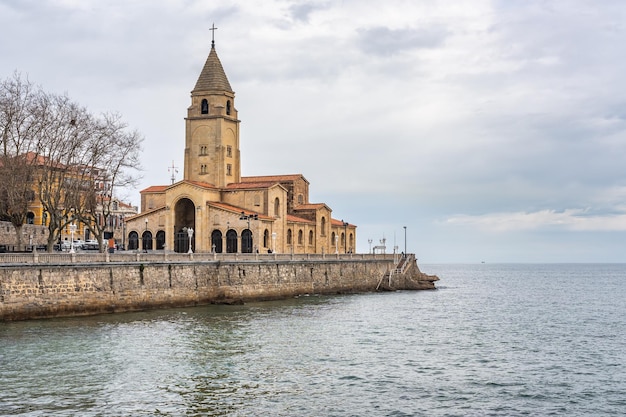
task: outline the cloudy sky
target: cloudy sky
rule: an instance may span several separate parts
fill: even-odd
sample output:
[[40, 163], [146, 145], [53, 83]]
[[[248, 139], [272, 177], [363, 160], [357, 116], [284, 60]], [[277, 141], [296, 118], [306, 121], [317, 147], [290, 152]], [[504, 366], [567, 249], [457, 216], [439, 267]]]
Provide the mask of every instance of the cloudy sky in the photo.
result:
[[137, 205], [139, 188], [169, 182], [171, 162], [183, 169], [184, 121], [192, 90], [210, 49], [212, 23], [216, 23], [216, 48], [236, 96], [241, 125], [242, 175], [303, 174], [311, 183], [311, 201], [328, 203], [335, 217], [358, 225], [358, 251], [365, 252], [384, 237], [401, 252], [405, 249], [416, 254], [422, 263], [457, 262], [626, 262], [626, 3], [622, 0], [360, 0], [168, 1], [0, 0], [0, 77], [6, 78], [17, 70], [48, 91], [65, 93], [94, 112], [119, 111], [127, 122], [145, 135], [141, 186], [126, 196]]

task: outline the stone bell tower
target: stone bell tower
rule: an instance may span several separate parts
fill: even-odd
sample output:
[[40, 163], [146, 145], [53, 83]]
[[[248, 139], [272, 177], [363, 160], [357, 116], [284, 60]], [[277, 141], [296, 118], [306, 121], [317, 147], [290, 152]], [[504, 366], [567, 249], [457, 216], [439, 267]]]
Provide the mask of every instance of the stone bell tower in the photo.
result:
[[184, 166], [184, 179], [212, 184], [218, 187], [222, 188], [231, 183], [239, 183], [241, 178], [239, 130], [239, 121], [234, 102], [235, 95], [230, 85], [215, 49], [215, 44], [213, 40], [211, 50], [194, 88], [191, 93], [191, 103], [186, 119], [186, 138]]

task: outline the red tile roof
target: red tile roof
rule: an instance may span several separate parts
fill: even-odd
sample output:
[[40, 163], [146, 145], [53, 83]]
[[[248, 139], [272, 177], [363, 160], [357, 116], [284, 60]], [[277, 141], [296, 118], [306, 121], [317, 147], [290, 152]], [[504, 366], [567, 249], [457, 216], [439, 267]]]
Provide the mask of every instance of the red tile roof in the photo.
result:
[[307, 204], [302, 204], [298, 205], [293, 209], [296, 210], [316, 210], [321, 208], [326, 207], [330, 209], [325, 203], [311, 203]]
[[140, 193], [148, 193], [163, 192], [170, 186], [150, 186], [140, 191]]
[[227, 189], [264, 189], [269, 188], [276, 185], [278, 183], [274, 181], [269, 181], [265, 182], [249, 182], [231, 183], [226, 186]]
[[259, 219], [271, 220], [274, 218], [267, 216], [260, 213], [252, 211], [239, 207], [224, 203], [218, 202], [207, 202], [206, 205], [212, 207], [231, 212], [241, 214], [242, 212], [246, 215], [258, 215]]
[[[331, 225], [334, 226], [339, 226], [343, 227], [343, 220], [331, 219]], [[353, 228], [357, 226], [349, 223], [348, 222], [347, 227]]]
[[287, 215], [287, 221], [290, 222], [306, 223], [311, 224], [315, 224], [315, 221], [314, 221], [307, 219], [306, 219], [292, 215]]
[[299, 179], [303, 179], [304, 181], [308, 183], [307, 179], [301, 174], [287, 174], [285, 175], [276, 175], [260, 176], [256, 176], [242, 177], [242, 182], [261, 182], [270, 181], [274, 182], [289, 181], [294, 181]]

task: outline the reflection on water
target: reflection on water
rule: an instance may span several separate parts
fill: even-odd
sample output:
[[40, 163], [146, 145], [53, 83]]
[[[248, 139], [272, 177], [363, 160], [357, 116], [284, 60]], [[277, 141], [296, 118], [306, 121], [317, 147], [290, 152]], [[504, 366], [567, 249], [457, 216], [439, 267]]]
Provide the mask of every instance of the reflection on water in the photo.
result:
[[[236, 306], [214, 306], [78, 318], [0, 324], [0, 415], [44, 416], [206, 416], [250, 416], [471, 415], [622, 415], [625, 410], [626, 373], [624, 361], [626, 313], [623, 302], [626, 291], [626, 267], [617, 265], [600, 268], [561, 266], [476, 265], [468, 266], [433, 266], [427, 271], [441, 276], [439, 291], [370, 294], [330, 297], [310, 297]], [[595, 282], [587, 278], [594, 272]]]

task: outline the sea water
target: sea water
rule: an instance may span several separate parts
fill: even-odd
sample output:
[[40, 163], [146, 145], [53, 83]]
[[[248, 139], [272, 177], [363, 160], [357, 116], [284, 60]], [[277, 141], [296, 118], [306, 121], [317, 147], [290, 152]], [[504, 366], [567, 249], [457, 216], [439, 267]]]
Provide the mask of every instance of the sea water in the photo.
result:
[[626, 416], [626, 264], [476, 265], [423, 265], [422, 271], [440, 276], [436, 291], [382, 293], [330, 296], [311, 295], [277, 302], [252, 303], [239, 306], [212, 306], [76, 318], [0, 323], [0, 415], [30, 416], [527, 416]]

